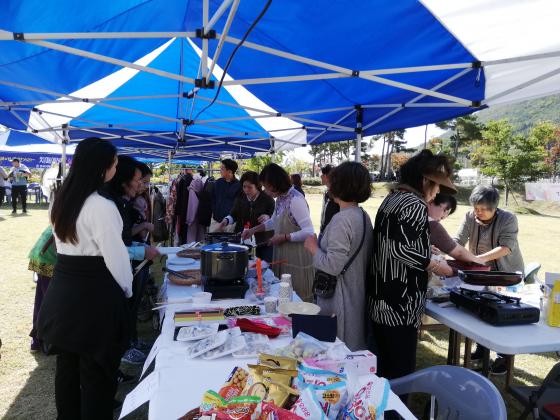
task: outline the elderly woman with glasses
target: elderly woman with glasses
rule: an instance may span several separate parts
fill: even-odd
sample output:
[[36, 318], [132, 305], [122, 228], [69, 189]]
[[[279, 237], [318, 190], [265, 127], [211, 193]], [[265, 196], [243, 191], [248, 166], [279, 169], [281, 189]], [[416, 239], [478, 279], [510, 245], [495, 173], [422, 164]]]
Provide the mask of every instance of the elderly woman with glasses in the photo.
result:
[[[468, 242], [470, 251], [474, 254], [493, 270], [512, 272], [524, 271], [524, 264], [518, 242], [518, 224], [516, 216], [511, 212], [498, 208], [499, 200], [499, 193], [496, 188], [489, 186], [477, 186], [473, 191], [469, 200], [474, 209], [466, 213], [462, 224], [459, 229], [455, 239], [459, 244], [464, 245]], [[499, 353], [491, 368], [491, 374], [498, 375], [503, 375], [507, 373], [506, 361]], [[483, 346], [477, 345], [476, 351], [471, 355], [471, 361], [476, 362], [482, 360], [484, 352]]]
[[468, 242], [470, 251], [481, 259], [484, 264], [491, 266], [493, 270], [513, 272], [518, 271], [523, 271], [524, 265], [518, 242], [518, 224], [516, 216], [511, 212], [498, 208], [499, 200], [499, 193], [496, 188], [489, 186], [477, 186], [473, 191], [469, 200], [474, 209], [467, 212], [455, 238], [460, 245], [464, 245]]

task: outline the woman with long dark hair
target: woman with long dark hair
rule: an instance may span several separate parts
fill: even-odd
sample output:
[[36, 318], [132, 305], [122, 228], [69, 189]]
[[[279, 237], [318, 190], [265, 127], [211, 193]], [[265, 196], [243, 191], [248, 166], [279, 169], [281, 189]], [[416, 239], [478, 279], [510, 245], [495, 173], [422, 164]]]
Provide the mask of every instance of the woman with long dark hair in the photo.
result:
[[53, 205], [50, 217], [53, 227], [58, 255], [53, 278], [43, 302], [39, 317], [38, 334], [50, 350], [58, 355], [55, 382], [55, 394], [58, 419], [113, 419], [113, 401], [117, 385], [116, 376], [121, 357], [129, 343], [129, 325], [126, 298], [132, 295], [132, 274], [127, 250], [121, 238], [122, 220], [114, 203], [98, 194], [98, 190], [115, 175], [117, 156], [115, 147], [107, 141], [96, 138], [88, 138], [78, 144], [68, 176], [57, 193]]
[[[159, 254], [156, 248], [140, 242], [133, 241], [133, 237], [146, 230], [153, 230], [153, 225], [143, 219], [139, 212], [133, 207], [133, 201], [142, 186], [142, 172], [138, 161], [130, 156], [119, 156], [119, 160], [114, 177], [106, 186], [104, 190], [106, 197], [111, 199], [115, 202], [123, 220], [122, 239], [128, 250], [131, 261], [134, 269], [145, 259], [151, 260]], [[133, 295], [130, 301], [131, 345], [122, 358], [123, 362], [131, 364], [141, 364], [147, 358], [143, 351], [139, 349], [137, 329], [137, 314], [141, 298], [148, 275], [147, 267], [135, 275], [133, 281]]]

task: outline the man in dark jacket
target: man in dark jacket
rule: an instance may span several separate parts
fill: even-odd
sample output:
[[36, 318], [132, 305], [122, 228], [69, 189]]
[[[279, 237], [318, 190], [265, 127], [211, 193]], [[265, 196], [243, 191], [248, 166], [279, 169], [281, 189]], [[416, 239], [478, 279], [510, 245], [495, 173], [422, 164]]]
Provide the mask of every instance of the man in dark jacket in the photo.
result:
[[[212, 194], [212, 210], [213, 216], [210, 228], [210, 232], [215, 232], [223, 219], [230, 214], [236, 197], [240, 194], [241, 186], [240, 182], [234, 177], [238, 167], [237, 163], [231, 159], [225, 159], [221, 161], [221, 178], [214, 182]], [[233, 232], [234, 225], [227, 226], [224, 230], [228, 232]]]

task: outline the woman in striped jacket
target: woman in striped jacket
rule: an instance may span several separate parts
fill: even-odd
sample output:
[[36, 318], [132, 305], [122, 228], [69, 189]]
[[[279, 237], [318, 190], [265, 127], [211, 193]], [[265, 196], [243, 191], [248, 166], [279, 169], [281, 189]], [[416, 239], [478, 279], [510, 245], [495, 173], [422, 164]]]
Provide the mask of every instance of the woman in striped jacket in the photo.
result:
[[452, 275], [452, 269], [443, 261], [432, 259], [430, 243], [427, 204], [440, 191], [447, 194], [457, 192], [449, 179], [450, 167], [445, 156], [432, 154], [429, 150], [424, 150], [409, 159], [401, 168], [401, 184], [385, 198], [377, 213], [374, 227], [372, 269], [373, 277], [368, 286], [368, 311], [372, 327], [374, 352], [378, 355], [378, 371], [380, 375], [389, 379], [400, 377], [415, 371], [417, 337], [418, 329], [424, 309], [429, 271], [442, 275]]

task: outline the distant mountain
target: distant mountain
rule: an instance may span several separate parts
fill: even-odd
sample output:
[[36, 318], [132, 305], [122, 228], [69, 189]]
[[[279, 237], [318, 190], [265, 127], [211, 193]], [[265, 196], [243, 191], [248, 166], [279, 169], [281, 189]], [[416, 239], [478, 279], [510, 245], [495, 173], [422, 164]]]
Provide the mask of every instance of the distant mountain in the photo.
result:
[[529, 131], [532, 126], [541, 121], [550, 121], [560, 125], [560, 94], [549, 96], [507, 105], [502, 105], [488, 108], [478, 112], [475, 114], [481, 122], [485, 123], [490, 120], [506, 119], [521, 132], [525, 133]]

